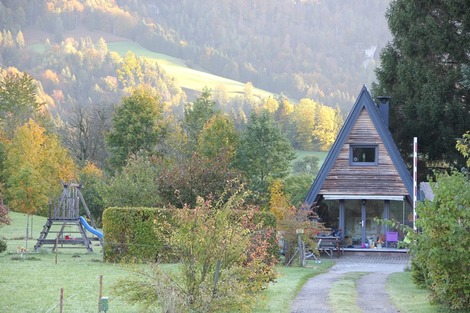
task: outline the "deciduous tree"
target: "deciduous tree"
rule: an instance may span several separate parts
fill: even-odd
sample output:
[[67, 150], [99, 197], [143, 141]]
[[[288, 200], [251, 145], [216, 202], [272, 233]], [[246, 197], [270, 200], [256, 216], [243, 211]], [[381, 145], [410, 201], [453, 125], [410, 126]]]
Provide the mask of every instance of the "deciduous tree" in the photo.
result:
[[161, 166], [158, 160], [154, 157], [150, 157], [143, 155], [131, 155], [122, 170], [115, 175], [110, 181], [104, 193], [104, 202], [106, 206], [125, 207], [156, 207], [161, 204], [158, 190], [158, 178]]
[[112, 127], [110, 132], [107, 137], [107, 142], [111, 155], [109, 162], [112, 168], [118, 170], [124, 166], [126, 161], [129, 156], [138, 152], [151, 154], [156, 152], [157, 144], [164, 134], [165, 128], [165, 122], [163, 118], [163, 104], [158, 96], [152, 94], [149, 90], [142, 88], [137, 88], [130, 96], [124, 97], [116, 109], [113, 115]]
[[233, 157], [236, 151], [236, 147], [238, 140], [238, 135], [235, 130], [233, 122], [227, 117], [219, 114], [213, 116], [205, 125], [200, 134], [198, 142], [198, 151], [205, 156], [210, 158], [222, 154], [227, 154], [230, 160]]
[[158, 179], [158, 191], [163, 204], [171, 204], [178, 207], [186, 205], [194, 206], [198, 195], [206, 197], [211, 197], [215, 200], [225, 201], [231, 195], [230, 190], [237, 190], [241, 182], [238, 180], [239, 174], [236, 170], [230, 167], [230, 162], [229, 155], [225, 153], [221, 153], [210, 158], [194, 152], [190, 158], [185, 158], [180, 161], [166, 166], [161, 172]]
[[73, 160], [69, 157], [68, 153], [61, 145], [59, 139], [55, 136], [46, 133], [44, 128], [40, 126], [31, 119], [29, 122], [18, 128], [12, 140], [5, 145], [6, 149], [6, 157], [5, 161], [4, 174], [6, 181], [6, 198], [10, 207], [14, 210], [28, 214], [35, 213], [42, 215], [46, 215], [48, 206], [48, 201], [51, 196], [56, 196], [60, 189], [60, 180], [66, 181], [75, 178], [76, 172], [75, 166]]
[[466, 313], [470, 308], [470, 287], [469, 283], [470, 277], [469, 271], [470, 263], [470, 184], [467, 176], [456, 171], [451, 175], [438, 173], [436, 182], [432, 183], [434, 194], [434, 199], [418, 205], [417, 210], [418, 217], [417, 225], [422, 232], [413, 235], [411, 251], [412, 255], [412, 268], [414, 281], [430, 289], [433, 302], [440, 304], [447, 309], [459, 310]]

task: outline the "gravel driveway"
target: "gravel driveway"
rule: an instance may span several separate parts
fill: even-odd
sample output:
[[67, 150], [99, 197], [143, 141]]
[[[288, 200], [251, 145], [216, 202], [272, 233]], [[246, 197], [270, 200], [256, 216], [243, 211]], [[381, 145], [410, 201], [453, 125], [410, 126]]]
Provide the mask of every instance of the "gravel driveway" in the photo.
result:
[[[407, 254], [389, 257], [371, 256], [343, 256], [337, 260], [336, 264], [330, 268], [329, 272], [314, 277], [307, 282], [294, 301], [291, 308], [291, 313], [330, 313], [332, 312], [329, 306], [329, 292], [332, 284], [347, 272], [365, 272], [370, 273], [361, 277], [357, 283], [357, 291], [360, 296], [357, 301], [358, 306], [364, 313], [374, 313], [378, 312], [389, 313], [395, 313], [400, 312], [393, 306], [385, 289], [386, 280], [389, 274], [395, 272], [402, 272], [405, 268], [409, 266], [409, 259]], [[382, 301], [370, 301], [370, 299], [377, 299], [378, 296]]]

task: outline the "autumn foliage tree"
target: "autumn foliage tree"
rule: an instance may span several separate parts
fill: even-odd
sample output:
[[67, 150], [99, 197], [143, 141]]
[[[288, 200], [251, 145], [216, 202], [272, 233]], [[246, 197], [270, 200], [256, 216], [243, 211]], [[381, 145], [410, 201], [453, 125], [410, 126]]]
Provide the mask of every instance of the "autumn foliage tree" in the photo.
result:
[[163, 205], [171, 204], [177, 207], [181, 207], [185, 205], [195, 206], [197, 196], [210, 197], [219, 200], [223, 200], [226, 196], [229, 190], [235, 191], [240, 185], [239, 172], [229, 166], [229, 154], [219, 154], [215, 157], [209, 158], [195, 152], [190, 158], [186, 158], [179, 162], [174, 162], [163, 168], [159, 174], [157, 182], [159, 195]]
[[49, 198], [56, 195], [60, 190], [60, 180], [67, 181], [75, 177], [76, 171], [74, 162], [70, 157], [66, 149], [62, 147], [57, 136], [46, 133], [45, 129], [32, 120], [29, 120], [29, 122], [18, 128], [15, 133], [11, 141], [6, 142], [5, 147], [4, 175], [6, 184], [6, 189], [5, 194], [7, 202], [11, 209], [28, 214], [35, 213], [46, 216]]

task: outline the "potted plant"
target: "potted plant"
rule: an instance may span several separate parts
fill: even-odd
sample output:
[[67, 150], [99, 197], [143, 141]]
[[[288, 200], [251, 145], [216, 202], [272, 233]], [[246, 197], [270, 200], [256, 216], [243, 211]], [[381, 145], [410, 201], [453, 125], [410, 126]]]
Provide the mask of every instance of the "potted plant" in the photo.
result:
[[384, 235], [380, 235], [378, 238], [377, 243], [377, 247], [378, 249], [382, 248], [383, 243], [384, 245], [385, 240]]

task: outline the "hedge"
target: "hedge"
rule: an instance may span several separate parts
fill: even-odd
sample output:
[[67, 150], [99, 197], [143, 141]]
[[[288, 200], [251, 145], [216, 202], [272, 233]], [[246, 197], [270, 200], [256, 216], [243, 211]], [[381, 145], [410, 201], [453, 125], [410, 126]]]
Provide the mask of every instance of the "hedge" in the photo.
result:
[[108, 262], [129, 261], [133, 260], [148, 261], [157, 261], [164, 247], [166, 241], [166, 237], [170, 235], [172, 215], [170, 210], [158, 208], [107, 208], [103, 214], [103, 228], [105, 244], [104, 249], [104, 260]]
[[[177, 259], [166, 245], [171, 235], [171, 228], [176, 224], [173, 218], [172, 209], [158, 208], [145, 208], [141, 207], [137, 208], [126, 207], [126, 208], [111, 207], [106, 209], [103, 214], [104, 252], [104, 260], [107, 262], [137, 262], [174, 261]], [[276, 219], [273, 213], [254, 211], [252, 221], [256, 224], [262, 222], [265, 228], [276, 228]], [[269, 241], [271, 245], [269, 250], [272, 254], [276, 254], [278, 250], [275, 238], [275, 231]], [[234, 222], [239, 221], [240, 216], [250, 211], [234, 211]]]

